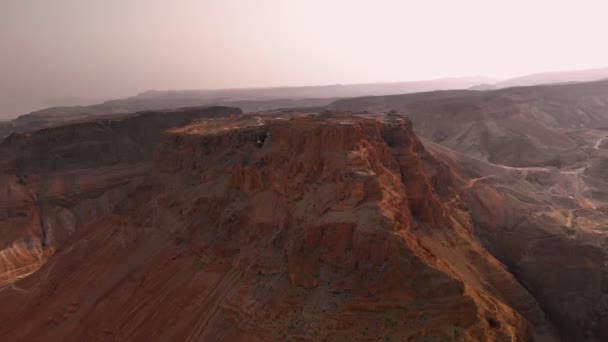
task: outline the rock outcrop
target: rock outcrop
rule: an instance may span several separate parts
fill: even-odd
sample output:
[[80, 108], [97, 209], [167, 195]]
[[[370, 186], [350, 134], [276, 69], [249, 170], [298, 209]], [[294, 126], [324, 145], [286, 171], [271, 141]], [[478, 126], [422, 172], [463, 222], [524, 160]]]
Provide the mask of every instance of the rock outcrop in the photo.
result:
[[459, 195], [460, 182], [446, 164], [429, 154], [415, 135], [407, 118], [393, 118], [389, 123], [345, 114], [263, 121], [259, 118], [212, 119], [169, 131], [163, 137], [151, 170], [107, 215], [75, 231], [39, 271], [1, 290], [0, 331], [1, 340], [181, 340], [249, 340], [498, 340], [556, 340], [553, 330], [531, 295], [474, 239], [472, 222]]
[[168, 112], [150, 112], [131, 114], [111, 120], [101, 120], [71, 124], [27, 133], [15, 133], [5, 139], [0, 146], [0, 286], [26, 275], [39, 268], [68, 237], [80, 228], [110, 213], [118, 202], [139, 185], [150, 168], [155, 148], [163, 131], [170, 128], [186, 125], [196, 119], [241, 114], [237, 108], [211, 107], [207, 108], [194, 108]]

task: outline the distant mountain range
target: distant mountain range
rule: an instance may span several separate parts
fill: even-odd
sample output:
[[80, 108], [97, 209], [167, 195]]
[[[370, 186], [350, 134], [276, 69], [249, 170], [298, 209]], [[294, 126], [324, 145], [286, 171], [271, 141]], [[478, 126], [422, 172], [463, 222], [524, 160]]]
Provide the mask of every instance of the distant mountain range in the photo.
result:
[[26, 114], [10, 121], [0, 122], [0, 139], [12, 132], [35, 129], [68, 122], [80, 121], [102, 116], [151, 110], [174, 109], [178, 108], [216, 105], [235, 106], [246, 112], [270, 110], [285, 108], [323, 107], [341, 98], [406, 94], [439, 90], [469, 89], [474, 90], [488, 90], [512, 87], [556, 83], [584, 82], [608, 78], [608, 68], [573, 71], [540, 73], [504, 80], [499, 80], [483, 77], [446, 78], [426, 81], [382, 83], [288, 87], [253, 88], [203, 90], [168, 90], [164, 91], [152, 90], [146, 91], [131, 97], [107, 101], [98, 104], [85, 106], [65, 106], [51, 107]]
[[517, 86], [526, 86], [544, 84], [555, 83], [584, 82], [598, 80], [608, 78], [608, 68], [603, 68], [601, 69], [593, 69], [562, 72], [550, 72], [533, 74], [507, 80], [498, 83], [497, 86], [503, 88]]

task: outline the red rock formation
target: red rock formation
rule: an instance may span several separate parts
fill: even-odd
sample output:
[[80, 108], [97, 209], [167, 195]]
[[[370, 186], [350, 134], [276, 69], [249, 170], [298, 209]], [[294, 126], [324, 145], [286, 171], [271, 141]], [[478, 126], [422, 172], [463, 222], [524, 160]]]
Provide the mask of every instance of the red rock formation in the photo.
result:
[[110, 213], [118, 202], [139, 185], [150, 168], [154, 149], [160, 138], [161, 132], [169, 128], [185, 125], [199, 118], [228, 116], [241, 113], [240, 109], [219, 107], [182, 109], [178, 111], [139, 113], [120, 116], [113, 120], [101, 120], [74, 124], [26, 133], [16, 133], [7, 138], [0, 146], [0, 286], [26, 275], [40, 267], [66, 239], [78, 229]]
[[404, 118], [389, 123], [342, 115], [326, 118], [300, 118], [262, 123], [247, 119], [211, 120], [168, 132], [156, 154], [154, 167], [142, 184], [115, 207], [114, 213], [74, 233], [53, 258], [36, 273], [0, 291], [0, 340], [208, 340], [501, 340], [556, 339], [537, 303], [498, 262], [473, 239], [470, 218], [453, 203], [458, 202], [449, 168], [427, 152], [411, 130], [411, 124]]

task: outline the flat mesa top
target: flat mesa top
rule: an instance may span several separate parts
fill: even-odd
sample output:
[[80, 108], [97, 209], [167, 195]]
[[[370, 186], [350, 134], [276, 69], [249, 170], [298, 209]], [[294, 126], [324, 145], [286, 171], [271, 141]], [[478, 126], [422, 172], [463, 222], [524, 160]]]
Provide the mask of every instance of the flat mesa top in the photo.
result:
[[242, 129], [243, 128], [259, 126], [265, 125], [261, 117], [251, 116], [245, 116], [243, 117], [237, 117], [201, 119], [195, 121], [189, 125], [169, 130], [169, 132], [174, 133], [198, 135], [218, 134], [223, 132]]
[[273, 112], [271, 113], [264, 113], [252, 114], [244, 116], [203, 119], [198, 120], [187, 126], [177, 128], [169, 130], [170, 133], [200, 135], [212, 135], [224, 133], [228, 131], [233, 131], [271, 125], [291, 125], [304, 127], [310, 125], [324, 124], [347, 125], [353, 125], [358, 122], [373, 121], [378, 121], [384, 123], [401, 123], [409, 120], [406, 117], [397, 115], [393, 116], [385, 113], [361, 113], [339, 112], [330, 114], [318, 113], [282, 112]]

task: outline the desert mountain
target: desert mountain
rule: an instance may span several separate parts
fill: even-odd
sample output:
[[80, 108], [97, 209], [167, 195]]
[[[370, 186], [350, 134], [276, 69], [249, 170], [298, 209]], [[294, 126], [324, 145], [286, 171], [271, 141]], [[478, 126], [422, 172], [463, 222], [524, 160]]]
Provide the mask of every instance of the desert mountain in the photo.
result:
[[2, 160], [0, 233], [2, 237], [0, 299], [6, 309], [0, 310], [0, 334], [2, 340], [178, 340], [350, 340], [354, 339], [425, 340], [605, 341], [608, 337], [607, 257], [608, 169], [608, 81], [515, 88], [487, 91], [447, 91], [338, 100], [329, 106], [337, 112], [311, 108], [244, 114], [237, 108], [214, 107], [104, 116], [7, 137], [0, 148]]
[[606, 142], [608, 134], [608, 81], [586, 83], [515, 88], [483, 92], [471, 91], [438, 92], [397, 96], [363, 98], [337, 101], [331, 107], [352, 110], [386, 111], [393, 108], [409, 116], [429, 151], [450, 166], [451, 170], [469, 181], [463, 192], [475, 229], [475, 234], [495, 257], [504, 263], [535, 297], [552, 320], [569, 340], [602, 341], [608, 338], [606, 283], [608, 272], [604, 265], [608, 255], [606, 247], [607, 234], [604, 228], [608, 222], [608, 153]]
[[491, 81], [487, 78], [475, 77], [466, 78], [450, 78], [434, 80], [409, 82], [379, 83], [339, 85], [292, 87], [204, 90], [187, 90], [147, 91], [131, 97], [107, 101], [99, 104], [84, 106], [58, 106], [35, 111], [21, 116], [14, 120], [0, 122], [0, 139], [15, 131], [27, 131], [70, 122], [95, 119], [101, 116], [114, 115], [149, 110], [161, 110], [213, 105], [236, 106], [247, 112], [269, 110], [281, 108], [306, 107], [321, 107], [333, 102], [336, 98], [375, 95], [399, 94], [444, 89], [461, 89], [468, 88], [478, 83]]
[[608, 68], [601, 68], [599, 69], [591, 69], [568, 71], [547, 72], [531, 74], [507, 79], [492, 83], [484, 83], [478, 84], [470, 88], [472, 90], [489, 90], [513, 87], [529, 86], [555, 84], [561, 84], [596, 81], [608, 79]]
[[469, 88], [482, 90], [542, 84], [593, 81], [608, 77], [608, 69], [585, 70], [534, 74], [501, 81], [486, 77], [473, 77], [451, 78], [423, 81], [315, 86], [205, 90], [187, 90], [147, 91], [131, 97], [106, 101], [95, 105], [81, 106], [77, 105], [52, 107], [25, 114], [14, 120], [0, 121], [0, 139], [15, 131], [27, 131], [70, 122], [95, 119], [103, 116], [123, 114], [147, 110], [161, 110], [210, 105], [236, 106], [247, 112], [256, 112], [284, 108], [321, 107], [329, 104], [338, 98], [345, 98], [413, 93], [438, 90], [461, 89]]
[[[473, 221], [462, 198], [468, 183], [425, 149], [406, 118], [328, 113], [305, 117], [290, 113], [260, 117], [204, 118], [186, 127], [169, 130], [161, 140], [152, 166], [146, 166], [134, 185], [128, 187], [98, 219], [71, 225], [57, 247], [34, 246], [52, 255], [38, 271], [1, 289], [0, 336], [3, 340], [75, 340], [283, 340], [291, 338], [318, 340], [382, 339], [387, 340], [556, 340], [553, 327], [528, 291], [475, 239]], [[66, 210], [75, 200], [67, 192], [55, 193], [56, 211]], [[57, 149], [69, 142], [53, 140]], [[64, 222], [58, 214], [54, 230]], [[50, 128], [46, 134], [66, 128]], [[46, 171], [67, 175], [64, 170]]]
[[601, 68], [597, 69], [590, 69], [570, 71], [553, 72], [537, 73], [514, 78], [513, 78], [499, 82], [494, 85], [497, 88], [502, 88], [520, 86], [527, 86], [557, 83], [587, 82], [600, 80], [608, 78], [608, 68]]
[[[594, 81], [608, 78], [608, 68], [540, 73], [502, 80], [496, 78], [478, 77], [447, 78], [434, 80], [402, 82], [290, 87], [252, 88], [234, 89], [146, 91], [131, 97], [106, 101], [102, 103], [91, 105], [69, 105], [78, 99], [65, 98], [63, 106], [54, 106], [22, 115], [17, 120], [0, 121], [0, 139], [14, 131], [24, 131], [41, 128], [76, 120], [89, 119], [104, 115], [127, 113], [148, 110], [159, 110], [210, 105], [236, 106], [247, 112], [252, 112], [295, 107], [322, 107], [339, 98], [401, 94], [432, 91], [436, 90], [467, 89], [485, 90], [546, 84], [582, 82]], [[20, 108], [31, 108], [31, 104], [20, 104], [3, 109], [16, 111]], [[61, 99], [55, 99], [53, 103], [61, 103]]]
[[115, 205], [131, 191], [136, 188], [150, 168], [155, 148], [164, 129], [186, 125], [194, 119], [242, 114], [237, 108], [212, 107], [187, 109], [168, 112], [153, 112], [132, 114], [115, 120], [103, 120], [86, 122], [45, 129], [25, 134], [11, 134], [0, 146], [0, 284], [9, 283], [34, 271], [72, 234], [88, 223], [96, 220], [112, 211]]

